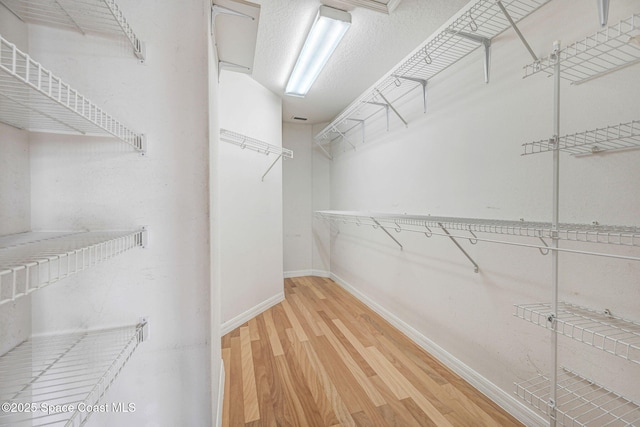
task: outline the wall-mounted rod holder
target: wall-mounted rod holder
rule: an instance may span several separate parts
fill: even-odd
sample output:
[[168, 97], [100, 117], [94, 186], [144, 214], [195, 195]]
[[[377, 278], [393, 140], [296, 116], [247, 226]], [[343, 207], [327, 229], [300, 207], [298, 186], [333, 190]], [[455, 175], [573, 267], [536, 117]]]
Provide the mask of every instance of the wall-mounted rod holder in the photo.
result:
[[[461, 246], [457, 241], [442, 224], [443, 223], [438, 223], [438, 225], [443, 231], [460, 250], [473, 265], [474, 267], [474, 272], [477, 273], [479, 272], [479, 268], [477, 264], [465, 250]], [[477, 237], [476, 240], [477, 242]]]
[[470, 40], [477, 42], [483, 45], [485, 54], [484, 57], [484, 67], [485, 83], [489, 84], [490, 63], [491, 43], [491, 39], [474, 34], [469, 33], [460, 31], [446, 30], [448, 33]]
[[382, 230], [399, 246], [402, 251], [403, 249], [403, 245], [383, 226], [378, 222], [375, 218], [371, 217], [371, 220]]
[[[534, 61], [538, 61], [538, 58], [519, 29], [517, 25], [503, 4], [501, 0], [497, 0], [496, 2], [514, 30], [521, 41], [532, 57]], [[599, 0], [602, 1], [604, 0]]]

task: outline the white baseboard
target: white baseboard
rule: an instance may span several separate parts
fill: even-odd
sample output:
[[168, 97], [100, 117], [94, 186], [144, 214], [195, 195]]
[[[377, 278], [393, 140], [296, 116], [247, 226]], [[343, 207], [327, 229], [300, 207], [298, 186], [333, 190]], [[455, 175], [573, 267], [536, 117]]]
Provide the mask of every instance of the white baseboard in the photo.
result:
[[284, 292], [280, 292], [259, 304], [231, 319], [221, 324], [221, 336], [225, 335], [268, 309], [284, 300]]
[[222, 427], [223, 410], [224, 394], [224, 390], [226, 375], [223, 361], [221, 359], [220, 366], [220, 370], [218, 390], [217, 412], [216, 415], [217, 416], [216, 423], [216, 427]]
[[527, 426], [548, 426], [548, 422], [513, 396], [501, 389], [438, 345], [369, 297], [336, 275], [331, 273], [330, 278], [385, 319], [446, 366], [459, 375], [474, 387]]
[[284, 278], [290, 278], [310, 276], [315, 276], [328, 278], [332, 277], [329, 271], [310, 269], [306, 270], [284, 271]]

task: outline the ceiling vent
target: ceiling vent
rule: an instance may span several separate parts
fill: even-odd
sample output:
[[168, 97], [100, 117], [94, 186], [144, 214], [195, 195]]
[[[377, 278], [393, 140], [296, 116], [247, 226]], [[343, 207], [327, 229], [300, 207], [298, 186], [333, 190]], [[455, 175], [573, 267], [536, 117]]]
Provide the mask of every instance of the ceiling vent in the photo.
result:
[[290, 117], [294, 120], [302, 121], [306, 121], [309, 119], [305, 117], [294, 116]]

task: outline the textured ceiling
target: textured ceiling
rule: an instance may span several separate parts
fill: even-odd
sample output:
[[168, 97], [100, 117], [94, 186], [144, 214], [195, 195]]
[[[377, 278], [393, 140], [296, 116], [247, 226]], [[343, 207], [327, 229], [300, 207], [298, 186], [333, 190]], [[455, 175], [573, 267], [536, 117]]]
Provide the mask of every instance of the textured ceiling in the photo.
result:
[[[467, 0], [402, 0], [393, 12], [389, 15], [363, 8], [347, 7], [337, 0], [251, 0], [261, 5], [260, 20], [254, 65], [253, 78], [270, 90], [283, 97], [283, 121], [292, 121], [291, 116], [308, 117], [307, 123], [320, 123], [332, 120], [337, 114], [399, 62], [469, 1]], [[295, 98], [284, 95], [284, 87], [318, 9], [321, 4], [346, 9], [352, 14], [352, 24], [342, 42], [305, 98]]]

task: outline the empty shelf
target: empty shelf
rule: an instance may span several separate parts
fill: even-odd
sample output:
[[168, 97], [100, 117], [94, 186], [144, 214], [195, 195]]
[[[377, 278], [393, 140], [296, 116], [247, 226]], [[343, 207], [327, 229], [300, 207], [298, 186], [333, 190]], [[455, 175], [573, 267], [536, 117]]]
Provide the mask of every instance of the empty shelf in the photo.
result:
[[135, 55], [140, 59], [144, 59], [144, 45], [136, 35], [114, 0], [0, 0], [0, 4], [4, 4], [9, 10], [22, 20], [28, 22], [64, 28], [85, 34], [90, 33], [113, 36], [126, 37], [132, 46]]
[[[404, 61], [386, 75], [352, 103], [327, 126], [315, 136], [316, 141], [321, 142], [331, 140], [344, 135], [359, 126], [362, 122], [385, 110], [385, 106], [393, 104], [417, 88], [424, 88], [428, 80], [440, 73], [481, 46], [481, 42], [462, 35], [469, 34], [476, 38], [490, 40], [512, 26], [495, 0], [481, 0], [462, 10], [452, 22], [441, 31], [434, 34], [420, 46]], [[517, 22], [533, 12], [549, 0], [511, 0], [503, 2], [512, 19]], [[478, 70], [483, 69], [478, 64]]]
[[[633, 121], [598, 129], [567, 135], [558, 138], [558, 149], [573, 155], [580, 154], [590, 154], [608, 151], [635, 148], [640, 147], [640, 121]], [[533, 154], [553, 151], [556, 147], [556, 143], [552, 140], [546, 139], [530, 143], [523, 144], [524, 151], [523, 155]]]
[[131, 130], [98, 107], [6, 40], [0, 36], [0, 121], [18, 128], [33, 131], [111, 136], [115, 137], [141, 152], [145, 151], [145, 136]]
[[[107, 390], [145, 337], [146, 322], [137, 325], [110, 329], [32, 338], [0, 357], [0, 402], [9, 404], [8, 411], [0, 411], [0, 426], [35, 426], [50, 425], [79, 426], [84, 424], [93, 412], [117, 412], [123, 408], [113, 403], [104, 403], [103, 411], [95, 410], [102, 400]], [[124, 409], [130, 409], [125, 403]]]
[[57, 233], [37, 232], [23, 233], [0, 238], [0, 306], [32, 292], [136, 247], [145, 247], [146, 230], [140, 229], [135, 231]]
[[220, 129], [220, 137], [223, 141], [234, 144], [241, 147], [269, 155], [270, 154], [274, 154], [288, 158], [293, 158], [293, 151], [288, 149], [270, 144], [257, 139], [246, 136], [242, 134], [224, 129]]
[[[626, 426], [634, 426], [640, 424], [640, 406], [624, 397], [605, 388], [564, 368], [558, 373], [558, 388], [556, 398], [556, 420], [560, 426], [605, 426], [609, 427]], [[550, 397], [550, 380], [540, 375], [533, 379], [516, 384], [516, 394], [522, 399], [536, 409], [546, 415], [550, 415], [549, 401]]]
[[[346, 211], [317, 211], [316, 215], [324, 219], [346, 223], [362, 224], [376, 226], [374, 219], [380, 224], [399, 230], [424, 232], [429, 233], [431, 228], [436, 229], [443, 227], [451, 230], [455, 230], [540, 238], [552, 238], [551, 223], [538, 222], [465, 218], [441, 217], [426, 215], [411, 215]], [[593, 243], [602, 243], [616, 245], [640, 247], [640, 227], [575, 224], [559, 224], [558, 238], [562, 240]]]
[[[640, 14], [635, 14], [628, 18], [620, 21], [617, 24], [601, 30], [594, 34], [559, 50], [561, 72], [561, 77], [577, 84], [581, 83], [636, 63], [640, 62]], [[525, 66], [525, 78], [538, 73], [553, 74], [556, 61], [555, 56], [552, 52], [548, 57]]]
[[[578, 341], [631, 361], [640, 364], [640, 324], [616, 317], [604, 314], [582, 307], [566, 303], [559, 303], [556, 315], [556, 329], [558, 333]], [[539, 303], [533, 304], [516, 305], [516, 316], [535, 324], [550, 329], [551, 323], [547, 320], [551, 312], [551, 304]]]

